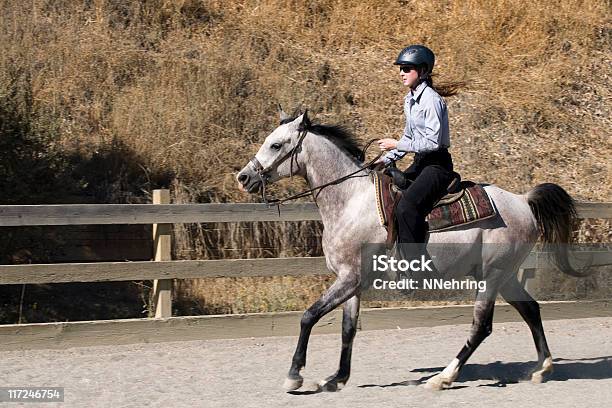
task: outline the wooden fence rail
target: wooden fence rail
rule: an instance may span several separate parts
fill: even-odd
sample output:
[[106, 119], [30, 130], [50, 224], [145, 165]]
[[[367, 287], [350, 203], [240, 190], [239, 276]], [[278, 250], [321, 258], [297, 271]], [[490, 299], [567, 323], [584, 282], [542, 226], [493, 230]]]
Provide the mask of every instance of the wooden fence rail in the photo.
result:
[[[52, 225], [119, 224], [154, 224], [155, 259], [151, 262], [113, 262], [19, 265], [0, 265], [0, 284], [120, 281], [129, 280], [154, 280], [156, 317], [171, 317], [171, 279], [219, 277], [324, 275], [329, 274], [323, 257], [182, 261], [170, 261], [170, 231], [172, 223], [188, 223], [321, 220], [315, 203], [301, 203], [281, 206], [279, 213], [276, 207], [269, 208], [262, 204], [169, 204], [168, 190], [154, 190], [154, 204], [125, 205], [105, 204], [62, 205], [16, 205], [0, 206], [0, 227], [14, 227]], [[577, 207], [580, 218], [612, 218], [612, 204], [579, 202]], [[525, 270], [532, 270], [547, 265], [548, 260], [534, 251], [523, 264], [522, 278], [530, 276]], [[591, 252], [593, 266], [612, 264], [612, 255], [609, 251]]]
[[[226, 260], [185, 260], [152, 262], [148, 261], [44, 264], [0, 265], [0, 284], [37, 284], [79, 282], [99, 282], [141, 280], [241, 277], [301, 276], [328, 275], [332, 273], [327, 269], [324, 257], [292, 257], [285, 258], [234, 259]], [[538, 269], [551, 266], [550, 259], [541, 252], [532, 252], [522, 265], [522, 269]], [[608, 251], [585, 251], [583, 257], [591, 257], [590, 266], [612, 265], [612, 253]]]
[[141, 280], [237, 277], [301, 276], [314, 275], [327, 275], [331, 273], [326, 267], [324, 257], [295, 257], [287, 258], [232, 259], [228, 260], [168, 261], [150, 262], [151, 261], [44, 264], [0, 265], [0, 284], [53, 283], [80, 282], [95, 282]]
[[277, 208], [255, 203], [217, 204], [180, 204], [160, 205], [150, 204], [98, 204], [21, 206], [15, 205], [0, 206], [0, 226], [76, 225], [99, 224], [129, 224], [184, 223], [236, 222], [273, 221], [294, 221], [321, 220], [320, 215], [315, 203], [304, 203], [283, 205], [279, 214]]
[[[90, 204], [68, 205], [8, 205], [0, 206], [0, 227], [19, 226], [68, 225], [107, 224], [151, 224], [233, 222], [275, 221], [295, 221], [322, 220], [315, 203], [301, 203], [282, 205], [279, 213], [276, 207], [268, 207], [264, 204], [248, 203], [238, 203], [236, 204], [129, 204]], [[612, 203], [599, 203], [577, 202], [577, 210], [580, 218], [612, 218]]]

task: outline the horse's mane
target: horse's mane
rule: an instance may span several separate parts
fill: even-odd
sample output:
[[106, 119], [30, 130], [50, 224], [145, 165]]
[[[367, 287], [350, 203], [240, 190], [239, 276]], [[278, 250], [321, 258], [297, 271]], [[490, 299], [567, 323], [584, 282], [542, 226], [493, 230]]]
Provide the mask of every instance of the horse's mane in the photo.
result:
[[[362, 148], [350, 130], [343, 125], [328, 125], [312, 123], [309, 122], [305, 130], [327, 138], [343, 151], [349, 154], [349, 156], [361, 162], [364, 160]], [[296, 119], [295, 117], [293, 118], [289, 118], [281, 121], [281, 125], [287, 123], [291, 122]]]

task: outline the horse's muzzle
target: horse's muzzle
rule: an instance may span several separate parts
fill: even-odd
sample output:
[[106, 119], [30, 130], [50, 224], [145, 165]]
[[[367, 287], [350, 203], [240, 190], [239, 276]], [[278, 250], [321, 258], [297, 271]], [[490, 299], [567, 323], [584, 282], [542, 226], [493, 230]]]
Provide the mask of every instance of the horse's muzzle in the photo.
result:
[[256, 193], [260, 191], [262, 187], [262, 182], [260, 178], [256, 176], [252, 176], [244, 172], [242, 172], [237, 175], [237, 180], [240, 186], [240, 189], [249, 193]]

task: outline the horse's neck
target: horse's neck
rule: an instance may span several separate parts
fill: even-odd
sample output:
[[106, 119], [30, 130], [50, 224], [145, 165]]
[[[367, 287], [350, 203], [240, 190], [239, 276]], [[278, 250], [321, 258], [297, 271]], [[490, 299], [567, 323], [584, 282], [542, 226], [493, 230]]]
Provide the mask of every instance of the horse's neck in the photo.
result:
[[[310, 187], [313, 188], [331, 182], [358, 170], [358, 164], [326, 137], [315, 135], [304, 139], [306, 170], [306, 179]], [[316, 198], [316, 202], [323, 221], [336, 219], [342, 215], [355, 193], [363, 191], [364, 187], [363, 183], [369, 183], [369, 177], [362, 177], [366, 172], [360, 172], [356, 176], [336, 185], [331, 185], [322, 189]]]

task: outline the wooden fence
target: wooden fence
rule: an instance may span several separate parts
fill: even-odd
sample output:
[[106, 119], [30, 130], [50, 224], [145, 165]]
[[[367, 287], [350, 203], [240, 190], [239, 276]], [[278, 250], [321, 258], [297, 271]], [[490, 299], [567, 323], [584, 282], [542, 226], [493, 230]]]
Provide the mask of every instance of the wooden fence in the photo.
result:
[[[133, 205], [113, 204], [53, 205], [14, 205], [0, 206], [0, 227], [55, 225], [116, 224], [153, 224], [155, 255], [154, 261], [5, 265], [0, 265], [0, 284], [25, 284], [143, 280], [154, 280], [155, 318], [171, 318], [172, 279], [223, 277], [267, 276], [329, 274], [323, 257], [309, 257], [219, 260], [171, 261], [171, 223], [188, 223], [320, 220], [320, 215], [314, 203], [302, 203], [283, 206], [279, 216], [276, 207], [269, 208], [262, 204], [170, 204], [168, 190], [155, 190], [153, 195], [154, 203]], [[0, 328], [0, 341], [19, 342], [19, 333], [33, 333], [34, 338], [61, 331], [71, 332], [66, 323], [60, 323], [35, 331], [35, 325], [5, 325], [6, 330]], [[608, 203], [590, 203], [582, 202], [577, 205], [580, 218], [612, 218], [612, 205]], [[534, 252], [530, 255], [522, 266], [524, 280], [531, 276], [527, 271], [542, 266], [543, 258]], [[612, 265], [609, 252], [596, 252], [592, 265]], [[89, 321], [95, 328], [99, 332], [101, 325]], [[137, 321], [152, 319], [131, 319]], [[144, 327], [153, 328], [147, 323]]]

